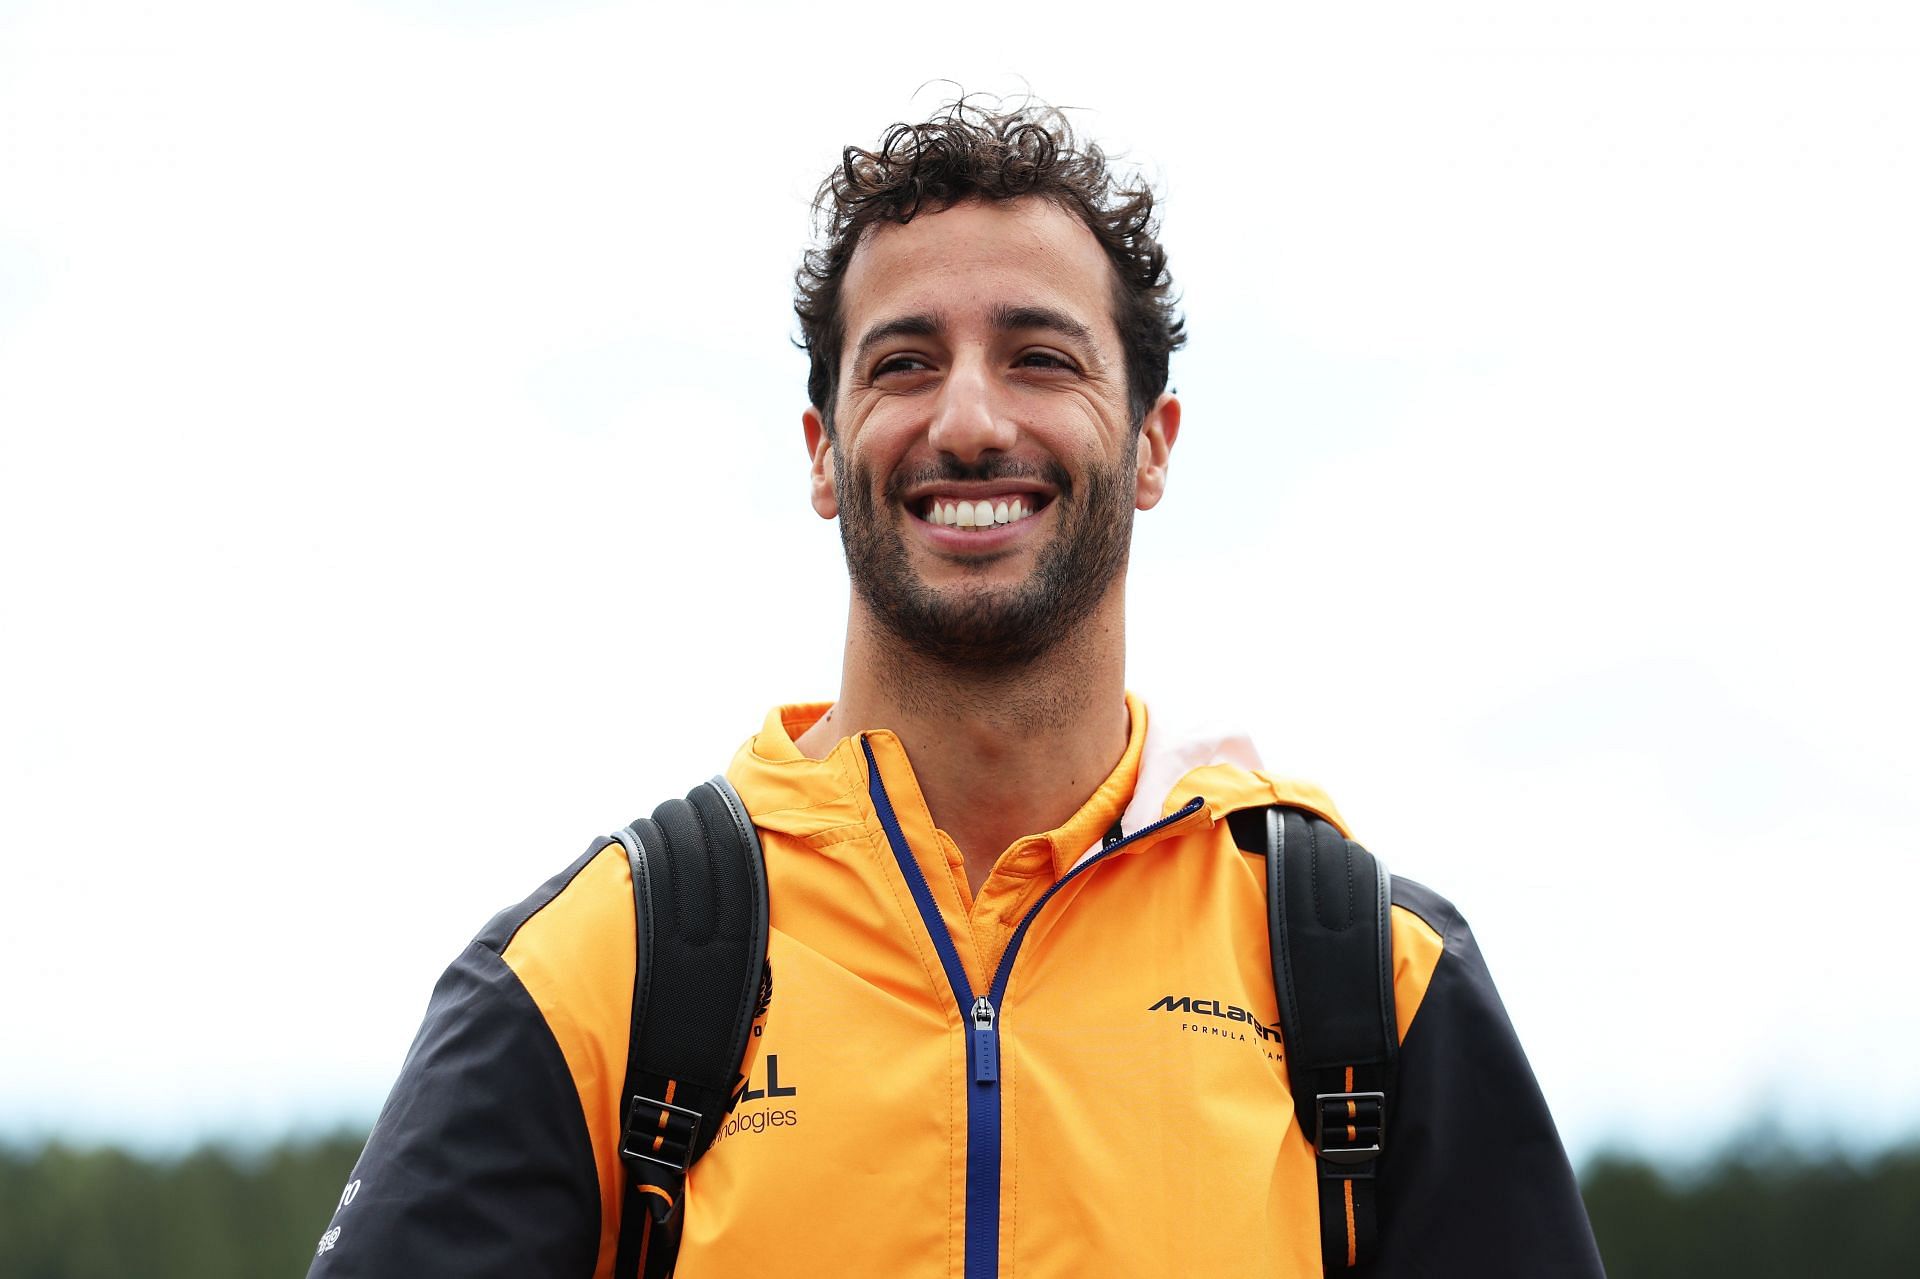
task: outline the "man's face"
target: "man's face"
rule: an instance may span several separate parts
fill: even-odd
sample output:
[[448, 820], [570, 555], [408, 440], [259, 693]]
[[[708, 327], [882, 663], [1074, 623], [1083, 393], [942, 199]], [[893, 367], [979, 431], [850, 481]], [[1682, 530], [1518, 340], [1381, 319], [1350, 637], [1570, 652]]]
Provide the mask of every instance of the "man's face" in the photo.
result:
[[1023, 200], [1005, 204], [967, 203], [873, 231], [854, 254], [842, 287], [845, 328], [833, 443], [813, 409], [806, 416], [816, 510], [839, 522], [854, 590], [872, 616], [914, 651], [952, 665], [989, 671], [1022, 665], [1047, 652], [1106, 599], [1125, 571], [1133, 511], [1154, 506], [1162, 491], [1168, 450], [1178, 429], [1179, 404], [1165, 396], [1144, 422], [1137, 448], [1129, 420], [1126, 369], [1111, 311], [1112, 271], [1096, 240], [1078, 219], [1046, 201]]

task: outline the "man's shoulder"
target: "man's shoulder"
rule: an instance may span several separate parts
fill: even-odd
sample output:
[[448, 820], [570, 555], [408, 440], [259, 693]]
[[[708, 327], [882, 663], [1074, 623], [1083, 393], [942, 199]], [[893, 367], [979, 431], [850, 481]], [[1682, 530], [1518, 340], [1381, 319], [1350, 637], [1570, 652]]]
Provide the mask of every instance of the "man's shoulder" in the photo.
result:
[[1395, 873], [1390, 875], [1390, 905], [1406, 911], [1423, 923], [1444, 943], [1470, 936], [1470, 931], [1463, 916], [1453, 902], [1425, 884]]
[[551, 927], [613, 927], [632, 932], [631, 883], [624, 850], [617, 842], [598, 842], [518, 902], [496, 913], [475, 936], [472, 943], [505, 957], [510, 951], [525, 948]]

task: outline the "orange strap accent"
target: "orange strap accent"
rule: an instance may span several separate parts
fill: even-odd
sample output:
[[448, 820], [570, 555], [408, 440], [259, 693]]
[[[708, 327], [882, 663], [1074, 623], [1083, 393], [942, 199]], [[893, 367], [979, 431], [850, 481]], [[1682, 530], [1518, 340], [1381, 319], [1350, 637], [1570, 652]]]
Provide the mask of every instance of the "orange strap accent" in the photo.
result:
[[[1350, 1093], [1354, 1091], [1353, 1069], [1350, 1065], [1345, 1071], [1345, 1091]], [[1350, 1239], [1352, 1234], [1351, 1182], [1348, 1182], [1348, 1210]], [[1350, 1142], [1357, 1142], [1357, 1127], [1351, 1123], [1347, 1126], [1347, 1137]], [[1357, 1105], [1352, 1099], [1347, 1102], [1349, 1119], [1357, 1118]], [[1349, 1265], [1354, 1264], [1350, 1258]]]
[[1351, 1268], [1357, 1266], [1357, 1236], [1353, 1197], [1353, 1182], [1349, 1179], [1344, 1181], [1344, 1189], [1347, 1235], [1348, 1241], [1347, 1266]]
[[[639, 1272], [645, 1274], [645, 1263], [649, 1247], [652, 1219], [651, 1212], [643, 1216]], [[658, 1196], [671, 1207], [673, 1203], [673, 1196], [658, 1186], [638, 1184], [636, 1190]], [[669, 1104], [674, 1097], [677, 1081], [669, 1079], [665, 1099]], [[668, 1113], [662, 1109], [657, 1127], [664, 1129], [669, 1119]], [[663, 1137], [656, 1137], [652, 1147], [657, 1151], [662, 1147]]]
[[[665, 1102], [672, 1103], [677, 1085], [677, 1080], [669, 1079], [666, 1090]], [[661, 1110], [657, 1127], [664, 1130], [668, 1122], [669, 1116], [667, 1111]], [[661, 1149], [663, 1144], [663, 1136], [654, 1138], [653, 1149], [657, 1151]]]

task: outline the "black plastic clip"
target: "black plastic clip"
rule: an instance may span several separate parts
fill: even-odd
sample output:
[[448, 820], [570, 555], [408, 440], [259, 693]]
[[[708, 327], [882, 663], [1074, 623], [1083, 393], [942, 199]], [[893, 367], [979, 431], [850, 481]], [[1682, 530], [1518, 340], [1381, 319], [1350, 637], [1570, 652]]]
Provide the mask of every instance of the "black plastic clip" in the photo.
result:
[[[1370, 1162], [1380, 1156], [1384, 1147], [1384, 1092], [1317, 1093], [1315, 1146], [1321, 1163], [1335, 1165], [1342, 1169]], [[1351, 1172], [1332, 1172], [1325, 1175], [1351, 1176]]]
[[636, 1095], [632, 1099], [620, 1153], [626, 1159], [636, 1159], [662, 1166], [684, 1177], [691, 1162], [691, 1155], [703, 1116], [698, 1112], [659, 1100]]

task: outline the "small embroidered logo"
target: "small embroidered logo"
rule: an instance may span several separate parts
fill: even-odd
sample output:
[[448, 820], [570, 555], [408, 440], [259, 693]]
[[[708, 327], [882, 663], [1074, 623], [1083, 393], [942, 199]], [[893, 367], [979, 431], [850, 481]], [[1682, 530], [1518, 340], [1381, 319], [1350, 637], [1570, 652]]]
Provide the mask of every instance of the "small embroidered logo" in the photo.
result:
[[763, 964], [763, 972], [755, 1015], [756, 1020], [763, 1019], [768, 1013], [773, 995], [773, 983], [770, 959]]

